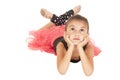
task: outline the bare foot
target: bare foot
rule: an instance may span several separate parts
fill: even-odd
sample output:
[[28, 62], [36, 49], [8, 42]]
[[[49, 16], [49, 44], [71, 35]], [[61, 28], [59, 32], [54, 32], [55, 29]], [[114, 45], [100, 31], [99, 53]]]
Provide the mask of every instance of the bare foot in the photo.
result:
[[81, 6], [79, 5], [77, 7], [76, 5], [73, 9], [74, 13], [75, 16], [78, 12], [79, 14], [80, 9], [81, 11]]
[[52, 13], [43, 8], [40, 10], [41, 15], [46, 18], [51, 19], [53, 15]]

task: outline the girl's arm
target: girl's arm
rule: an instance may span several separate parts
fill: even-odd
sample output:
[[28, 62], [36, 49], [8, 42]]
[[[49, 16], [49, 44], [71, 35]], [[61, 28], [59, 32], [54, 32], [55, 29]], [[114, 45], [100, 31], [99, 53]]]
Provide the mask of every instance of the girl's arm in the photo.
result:
[[79, 45], [78, 49], [81, 60], [82, 65], [84, 73], [88, 76], [89, 76], [93, 73], [94, 67], [93, 56], [94, 50], [92, 45], [90, 44], [92, 43], [88, 43], [88, 45], [86, 47], [85, 52], [82, 46], [81, 48]]
[[63, 43], [60, 42], [57, 46], [57, 50], [56, 48], [57, 52], [57, 66], [59, 73], [64, 74], [67, 72], [70, 62], [72, 54], [74, 47], [74, 45], [70, 45], [67, 51], [66, 50], [63, 44]]
[[70, 62], [72, 54], [74, 49], [74, 45], [70, 39], [69, 40], [69, 35], [66, 34], [66, 32], [64, 32], [64, 36], [63, 36], [66, 42], [67, 42], [68, 49], [66, 52], [66, 50], [63, 43], [59, 42], [56, 48], [58, 49], [56, 49], [57, 51], [57, 66], [58, 70], [61, 74], [65, 74], [67, 72]]

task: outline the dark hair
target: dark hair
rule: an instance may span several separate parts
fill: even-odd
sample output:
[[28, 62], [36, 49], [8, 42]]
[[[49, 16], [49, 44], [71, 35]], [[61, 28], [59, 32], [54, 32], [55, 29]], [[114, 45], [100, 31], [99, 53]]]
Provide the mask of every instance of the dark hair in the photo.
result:
[[84, 17], [80, 15], [74, 15], [76, 16], [72, 16], [65, 24], [66, 27], [65, 28], [66, 31], [68, 25], [72, 20], [76, 20], [83, 21], [87, 24], [88, 31], [89, 33], [89, 23], [87, 19], [87, 18]]

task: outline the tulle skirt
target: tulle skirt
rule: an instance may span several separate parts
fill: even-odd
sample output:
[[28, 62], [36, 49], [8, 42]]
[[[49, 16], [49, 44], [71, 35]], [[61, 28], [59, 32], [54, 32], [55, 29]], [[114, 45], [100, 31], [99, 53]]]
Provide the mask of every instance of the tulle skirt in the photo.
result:
[[41, 31], [41, 29], [34, 31], [30, 31], [29, 34], [33, 36], [32, 40], [29, 42], [28, 43], [28, 47], [33, 50], [37, 50], [44, 51], [48, 53], [55, 54], [55, 52], [53, 48], [53, 44], [54, 40], [58, 38], [59, 37], [63, 36], [64, 31], [65, 27], [64, 25], [62, 26], [54, 26], [49, 29], [42, 29]]
[[[32, 40], [28, 42], [28, 47], [33, 50], [38, 50], [48, 52], [46, 53], [56, 54], [53, 48], [53, 42], [58, 38], [62, 36], [63, 36], [65, 28], [64, 24], [63, 26], [54, 26], [49, 29], [41, 29], [33, 31], [30, 31], [29, 34], [33, 36]], [[94, 45], [94, 43], [92, 43], [94, 47], [94, 56], [97, 56], [101, 51], [99, 48]]]

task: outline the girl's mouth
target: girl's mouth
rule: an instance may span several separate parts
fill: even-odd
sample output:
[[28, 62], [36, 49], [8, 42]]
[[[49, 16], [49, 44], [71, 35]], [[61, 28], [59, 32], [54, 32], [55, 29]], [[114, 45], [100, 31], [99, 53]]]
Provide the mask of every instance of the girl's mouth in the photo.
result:
[[73, 40], [81, 40], [78, 38], [73, 38]]

